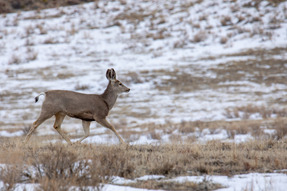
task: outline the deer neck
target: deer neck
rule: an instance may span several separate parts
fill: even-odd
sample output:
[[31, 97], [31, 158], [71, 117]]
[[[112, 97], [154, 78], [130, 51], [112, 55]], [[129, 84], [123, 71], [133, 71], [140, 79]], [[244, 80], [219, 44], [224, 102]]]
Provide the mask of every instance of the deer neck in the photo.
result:
[[107, 106], [110, 111], [113, 107], [116, 101], [118, 96], [116, 92], [114, 91], [112, 87], [111, 83], [110, 81], [106, 89], [102, 95], [102, 96], [104, 100], [107, 105]]

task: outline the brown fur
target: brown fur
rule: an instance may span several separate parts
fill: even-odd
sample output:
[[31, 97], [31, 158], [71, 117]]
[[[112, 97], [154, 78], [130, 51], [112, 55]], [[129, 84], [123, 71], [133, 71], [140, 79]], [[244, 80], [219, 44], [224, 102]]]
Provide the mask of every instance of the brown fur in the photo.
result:
[[[69, 143], [71, 143], [70, 139], [65, 133], [61, 131], [61, 125], [66, 115], [73, 118], [77, 118], [82, 120], [83, 127], [85, 132], [85, 136], [78, 141], [80, 142], [89, 136], [89, 127], [91, 121], [95, 121], [104, 126], [112, 130], [116, 135], [122, 143], [124, 142], [118, 134], [115, 129], [106, 119], [110, 111], [113, 107], [117, 99], [119, 93], [125, 92], [129, 92], [131, 90], [116, 79], [116, 74], [114, 69], [107, 69], [106, 76], [109, 81], [109, 83], [106, 89], [103, 94], [85, 94], [71, 91], [61, 90], [53, 90], [45, 92], [45, 100], [43, 101], [41, 113], [39, 117], [33, 124], [25, 139], [25, 143], [28, 141], [33, 131], [42, 123], [53, 116], [57, 117], [54, 124], [54, 127], [63, 138]], [[41, 94], [35, 98], [36, 103]]]

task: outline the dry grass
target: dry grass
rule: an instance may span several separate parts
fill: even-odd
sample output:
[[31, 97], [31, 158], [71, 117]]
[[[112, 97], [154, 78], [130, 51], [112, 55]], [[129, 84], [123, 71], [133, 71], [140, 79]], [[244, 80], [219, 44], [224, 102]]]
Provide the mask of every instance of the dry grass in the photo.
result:
[[228, 40], [228, 38], [226, 37], [221, 37], [220, 40], [221, 45], [222, 44], [226, 44]]
[[50, 1], [46, 0], [41, 1], [33, 0], [0, 0], [0, 14], [3, 13], [15, 12], [21, 10], [26, 10], [24, 11], [31, 10], [37, 10], [41, 9], [52, 8], [56, 7], [74, 5], [79, 4], [87, 2], [91, 2], [95, 0], [56, 0], [58, 1], [52, 0]]
[[60, 42], [58, 40], [52, 37], [50, 37], [46, 38], [43, 42], [43, 44], [57, 44]]
[[[233, 138], [235, 134], [245, 134], [250, 133], [256, 138], [263, 139], [270, 136], [263, 132], [264, 128], [269, 129], [275, 130], [274, 134], [271, 135], [271, 138], [278, 140], [283, 139], [287, 134], [287, 127], [286, 129], [287, 121], [286, 119], [287, 115], [287, 110], [284, 108], [280, 109], [280, 108], [261, 106], [249, 105], [245, 106], [230, 108], [226, 109], [225, 116], [230, 119], [235, 118], [243, 120], [239, 122], [234, 121], [232, 127], [234, 128], [227, 128], [231, 134]], [[258, 118], [262, 118], [262, 120], [248, 120], [251, 116], [255, 115], [257, 119]], [[241, 133], [238, 132], [241, 131]]]
[[26, 62], [28, 62], [33, 61], [37, 59], [38, 55], [38, 54], [35, 50], [31, 48], [27, 48], [26, 53], [26, 60], [25, 58]]
[[201, 182], [198, 183], [186, 181], [186, 182], [179, 183], [171, 181], [162, 181], [154, 180], [138, 181], [135, 183], [125, 184], [123, 185], [130, 186], [140, 188], [148, 189], [167, 190], [190, 190], [197, 191], [206, 190], [204, 191], [215, 190], [221, 188], [223, 188], [222, 185], [214, 183], [213, 182], [206, 179]]
[[[236, 174], [254, 172], [273, 172], [273, 171], [287, 168], [287, 140], [277, 141], [272, 140], [264, 141], [255, 141], [238, 144], [230, 143], [224, 143], [217, 141], [208, 142], [205, 144], [174, 144], [126, 146], [122, 145], [93, 145], [85, 144], [68, 146], [59, 143], [55, 144], [44, 144], [40, 142], [31, 142], [28, 146], [23, 146], [19, 139], [11, 138], [1, 141], [0, 150], [0, 163], [10, 164], [1, 170], [1, 178], [6, 184], [8, 188], [13, 188], [14, 184], [22, 182], [39, 183], [41, 188], [45, 190], [52, 189], [57, 187], [61, 190], [66, 190], [72, 186], [87, 186], [100, 187], [101, 183], [106, 183], [110, 182], [112, 176], [118, 176], [131, 179], [145, 175], [163, 175], [168, 178], [175, 177], [181, 175], [203, 175], [207, 174], [212, 175], [221, 174], [230, 176]], [[145, 181], [147, 182], [138, 182], [137, 187], [156, 189], [158, 188], [165, 189], [184, 189], [184, 186], [196, 186], [196, 190], [204, 190], [202, 185], [204, 182], [197, 185], [193, 185], [189, 182], [183, 185], [179, 185], [175, 183], [165, 183]], [[217, 187], [212, 186], [209, 190]]]
[[197, 43], [204, 41], [207, 37], [207, 35], [205, 31], [201, 30], [197, 32], [193, 37], [192, 42]]
[[226, 16], [222, 17], [220, 21], [222, 26], [225, 26], [232, 25], [231, 17], [229, 16]]
[[[9, 65], [14, 65], [21, 64], [36, 60], [38, 56], [38, 54], [33, 48], [27, 47], [26, 52], [24, 55], [25, 56], [21, 56], [14, 53], [11, 57], [9, 61], [8, 62]], [[31, 44], [30, 40], [28, 38], [25, 45], [30, 46]]]
[[16, 188], [16, 184], [21, 181], [21, 174], [23, 170], [22, 166], [20, 165], [11, 165], [13, 166], [8, 166], [0, 168], [1, 173], [0, 176], [0, 180], [3, 181], [4, 185], [4, 188], [1, 188], [1, 190], [14, 190]]
[[[207, 90], [205, 89], [214, 90], [229, 91], [230, 86], [232, 89], [232, 93], [241, 93], [246, 94], [246, 92], [240, 90], [240, 88], [250, 87], [250, 85], [243, 82], [251, 82], [269, 87], [276, 84], [283, 85], [287, 85], [287, 69], [285, 66], [286, 60], [283, 54], [286, 50], [286, 48], [275, 48], [268, 50], [261, 49], [253, 50], [249, 50], [237, 54], [223, 55], [219, 57], [247, 57], [247, 60], [236, 60], [225, 63], [221, 63], [211, 68], [203, 68], [200, 66], [192, 64], [181, 68], [177, 66], [172, 70], [157, 70], [147, 73], [139, 74], [142, 78], [141, 81], [147, 81], [158, 76], [169, 76], [172, 78], [167, 78], [161, 79], [160, 83], [155, 82], [155, 86], [158, 90], [175, 93], [186, 92], [193, 92], [199, 90]], [[254, 93], [262, 95], [265, 93], [258, 90]], [[214, 59], [208, 57], [207, 60]], [[194, 74], [193, 76], [190, 71]], [[269, 94], [273, 92], [268, 92]], [[240, 91], [242, 92], [235, 92]]]
[[22, 62], [20, 57], [14, 54], [13, 54], [8, 62], [9, 65], [16, 64], [20, 64]]
[[78, 91], [81, 90], [87, 90], [91, 87], [90, 86], [85, 84], [81, 84], [77, 83], [74, 89]]
[[[169, 139], [172, 144], [131, 146], [107, 145], [77, 145], [69, 146], [59, 143], [52, 145], [43, 144], [39, 141], [51, 140], [49, 136], [34, 137], [30, 145], [24, 146], [15, 138], [0, 138], [0, 163], [9, 164], [1, 170], [0, 178], [5, 184], [5, 189], [13, 189], [17, 183], [22, 182], [39, 183], [42, 190], [66, 190], [71, 186], [81, 186], [85, 185], [94, 186], [100, 189], [100, 184], [110, 182], [111, 176], [119, 176], [131, 179], [145, 175], [156, 174], [172, 177], [183, 175], [224, 174], [229, 176], [240, 173], [257, 172], [272, 172], [279, 169], [286, 169], [287, 147], [286, 137], [287, 133], [286, 126], [287, 109], [271, 108], [267, 106], [248, 105], [226, 109], [226, 117], [233, 119], [237, 118], [242, 121], [215, 121], [209, 122], [199, 121], [175, 123], [167, 122], [161, 125], [147, 124], [138, 126], [142, 131], [136, 131], [132, 129], [125, 129], [119, 133], [128, 141], [134, 141], [142, 135], [146, 135], [155, 140], [161, 140], [162, 134], [169, 135]], [[141, 71], [127, 74], [129, 83], [133, 84], [154, 81], [154, 88], [162, 92], [175, 93], [188, 92], [207, 89], [216, 90], [220, 89], [226, 90], [230, 87], [237, 87], [231, 83], [245, 81], [268, 86], [275, 84], [287, 85], [285, 57], [286, 48], [276, 48], [269, 50], [249, 50], [237, 54], [223, 55], [219, 57], [249, 57], [243, 61], [238, 60], [220, 64], [214, 68], [203, 69], [193, 64], [168, 70]], [[144, 34], [133, 33], [132, 38], [148, 45], [148, 40], [162, 40], [170, 37], [171, 33], [161, 26], [168, 22], [163, 15], [155, 16], [156, 12], [145, 12], [145, 10], [129, 10], [116, 16], [109, 26], [120, 26], [123, 33], [129, 30], [135, 30], [139, 23], [151, 17], [149, 28], [151, 32]], [[232, 140], [237, 134], [250, 134], [255, 137], [255, 141], [238, 144], [214, 141], [203, 144], [196, 143], [197, 138], [191, 134], [195, 132], [203, 132], [206, 128], [213, 134], [218, 129], [225, 129]], [[202, 185], [189, 182], [180, 185], [173, 182], [150, 181], [140, 181], [130, 186], [153, 189], [183, 190], [189, 188], [196, 190], [204, 190], [207, 184], [212, 186], [207, 189], [215, 189], [218, 185], [203, 183]], [[228, 15], [221, 19], [222, 26], [235, 27], [238, 33], [250, 33], [250, 35], [262, 35], [271, 40], [272, 34], [262, 28], [248, 29], [235, 25]], [[50, 68], [44, 68], [43, 71], [33, 71], [40, 78], [50, 80], [57, 78], [65, 79], [72, 78], [75, 74], [67, 72], [53, 76]], [[9, 64], [19, 64], [37, 59], [38, 53], [32, 48], [27, 48], [27, 58], [21, 58], [16, 54], [12, 54]], [[188, 40], [195, 43], [204, 42], [209, 36], [209, 31], [205, 32], [200, 31], [201, 25], [195, 21], [191, 25], [196, 29], [193, 38]], [[30, 37], [36, 33], [47, 34], [49, 29], [39, 25], [34, 28], [32, 26], [25, 29], [25, 36]], [[4, 96], [11, 102], [22, 96], [31, 95], [31, 92], [17, 93], [4, 92], [0, 98], [4, 101]], [[238, 14], [240, 22], [262, 23], [261, 19], [257, 17], [251, 18]], [[148, 106], [145, 113], [129, 111], [128, 115], [137, 118], [152, 115]], [[183, 48], [187, 45], [185, 35], [183, 39], [175, 43], [174, 48]], [[274, 17], [270, 21], [272, 29], [280, 26], [281, 21]], [[231, 36], [223, 36], [218, 40], [222, 45], [232, 41]], [[126, 28], [121, 24], [123, 19], [136, 26], [131, 29]], [[76, 34], [79, 30], [73, 26], [67, 31], [67, 36]], [[57, 44], [61, 42], [48, 38], [43, 41], [44, 44]], [[89, 89], [88, 85], [77, 84], [74, 89], [81, 90]], [[271, 135], [266, 134], [263, 128], [277, 130]], [[9, 25], [17, 26], [19, 21], [16, 17]], [[27, 38], [26, 45], [33, 46], [32, 38]], [[287, 104], [286, 100], [278, 98], [274, 102]], [[257, 120], [250, 120], [253, 115], [258, 115], [263, 119]], [[200, 21], [208, 20], [208, 15], [204, 15], [199, 17]], [[50, 17], [58, 17], [66, 13], [60, 12]], [[21, 70], [13, 73], [28, 73], [32, 71]], [[183, 3], [182, 7], [188, 9], [192, 4], [187, 5]], [[41, 19], [38, 14], [34, 18], [25, 19]], [[238, 12], [239, 8], [234, 7], [233, 11]], [[254, 93], [263, 95], [264, 91]], [[160, 82], [152, 79], [160, 78]], [[239, 84], [241, 88], [247, 84]], [[0, 13], [4, 9], [0, 6]], [[210, 73], [217, 77], [210, 77]], [[247, 93], [234, 91], [233, 93]], [[191, 69], [195, 75], [190, 74]], [[24, 128], [25, 133], [29, 128]], [[162, 78], [170, 75], [170, 78]], [[184, 140], [182, 136], [188, 136]], [[126, 4], [125, 0], [120, 3]], [[90, 38], [88, 34], [85, 38]], [[122, 125], [126, 126], [126, 121]]]
[[271, 118], [272, 116], [281, 117], [287, 117], [287, 109], [285, 108], [272, 107], [268, 107], [263, 105], [259, 106], [248, 104], [250, 105], [244, 106], [240, 106], [231, 108], [227, 108], [224, 115], [228, 118], [231, 119], [235, 118], [242, 119], [251, 119], [249, 118], [253, 115], [256, 115], [257, 119], [259, 117], [265, 119]]
[[227, 135], [226, 139], [230, 140], [234, 140], [236, 137], [236, 135], [245, 135], [249, 134], [256, 140], [285, 140], [287, 137], [287, 132], [286, 128], [287, 122], [287, 117], [274, 117], [276, 118], [256, 119], [235, 119], [231, 121], [217, 120], [219, 121], [184, 121], [177, 123], [172, 123], [167, 121], [163, 124], [159, 124], [149, 123], [136, 126], [136, 129], [141, 129], [141, 132], [137, 131], [133, 128], [129, 128], [125, 125], [121, 125], [117, 126], [117, 129], [121, 130], [120, 133], [126, 141], [130, 142], [134, 142], [140, 137], [144, 135], [150, 140], [154, 140], [158, 142], [164, 142], [168, 141], [175, 144], [182, 143], [192, 143], [197, 142], [199, 138], [204, 138], [206, 134], [210, 136], [220, 134], [224, 131]]

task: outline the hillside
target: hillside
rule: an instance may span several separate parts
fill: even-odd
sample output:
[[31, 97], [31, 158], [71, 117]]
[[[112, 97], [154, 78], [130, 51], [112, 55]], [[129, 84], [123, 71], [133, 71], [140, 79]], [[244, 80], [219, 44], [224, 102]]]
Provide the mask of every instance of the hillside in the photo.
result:
[[[22, 11], [12, 10], [0, 16], [0, 143], [7, 143], [22, 139], [39, 114], [43, 97], [35, 105], [34, 98], [41, 92], [54, 89], [62, 89], [90, 93], [102, 93], [108, 82], [105, 77], [106, 68], [114, 68], [117, 72], [117, 77], [132, 90], [128, 94], [121, 95], [108, 118], [124, 139], [139, 150], [147, 144], [162, 145], [167, 154], [170, 150], [166, 143], [189, 145], [194, 143], [202, 146], [216, 140], [226, 143], [249, 144], [249, 141], [270, 141], [274, 146], [278, 142], [286, 144], [287, 124], [287, 53], [287, 1], [227, 1], [223, 0], [213, 1], [203, 0], [181, 1], [144, 1], [121, 0], [111, 1], [100, 0], [61, 8], [61, 4], [47, 6], [54, 8]], [[83, 142], [84, 147], [88, 145], [97, 148], [97, 144], [118, 144], [117, 136], [94, 122], [91, 126], [91, 136]], [[39, 127], [36, 134], [32, 136], [31, 142], [41, 139], [40, 148], [47, 144], [56, 142], [62, 145], [63, 141], [52, 126], [55, 119], [52, 118]], [[83, 135], [81, 121], [66, 117], [62, 128], [68, 132], [74, 142]], [[240, 168], [245, 168], [247, 172], [272, 172], [284, 169], [287, 163], [275, 165], [265, 171], [249, 163], [240, 163]], [[213, 175], [214, 170], [197, 173]], [[173, 178], [184, 174], [180, 170], [178, 174], [172, 174]], [[144, 174], [132, 174], [134, 179]], [[277, 151], [284, 153], [285, 149], [280, 147]], [[243, 172], [235, 169], [233, 175]], [[68, 4], [75, 1], [58, 1]]]
[[[64, 89], [81, 91], [87, 93], [102, 93], [106, 85], [105, 72], [107, 68], [114, 67], [118, 73], [118, 78], [133, 90], [128, 94], [121, 97], [110, 115], [111, 121], [127, 130], [148, 123], [165, 124], [172, 122], [208, 121], [249, 118], [254, 119], [273, 118], [279, 115], [286, 116], [286, 106], [286, 3], [272, 4], [266, 1], [254, 3], [249, 1], [212, 3], [208, 1], [160, 2], [155, 3], [144, 1], [116, 1], [110, 2], [101, 1], [83, 5], [2, 15], [0, 35], [1, 55], [1, 108], [2, 128], [7, 128], [29, 126], [38, 115], [41, 105], [32, 103], [35, 95], [50, 89]], [[81, 124], [71, 120], [65, 120], [77, 127]], [[52, 130], [48, 126], [47, 131]]]

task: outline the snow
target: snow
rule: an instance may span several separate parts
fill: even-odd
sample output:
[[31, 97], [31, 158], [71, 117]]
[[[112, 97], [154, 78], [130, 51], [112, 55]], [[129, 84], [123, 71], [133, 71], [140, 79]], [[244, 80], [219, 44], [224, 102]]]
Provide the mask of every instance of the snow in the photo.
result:
[[[183, 176], [170, 179], [167, 179], [163, 176], [152, 175], [140, 177], [135, 180], [131, 180], [120, 178], [118, 177], [113, 183], [120, 185], [121, 184], [125, 184], [134, 183], [138, 180], [145, 180], [156, 179], [163, 182], [165, 181], [182, 183], [187, 182], [191, 182], [200, 183], [204, 181], [221, 184], [225, 188], [217, 189], [217, 191], [235, 191], [248, 190], [261, 191], [265, 190], [274, 191], [285, 191], [287, 184], [287, 175], [282, 173], [250, 173], [246, 174], [236, 175], [232, 177], [224, 176], [215, 176], [217, 175], [211, 176]], [[136, 190], [140, 190], [145, 191], [148, 189], [141, 189], [133, 188], [125, 186], [117, 186], [108, 184], [103, 187], [105, 191], [106, 190], [126, 190], [130, 191], [135, 189]]]
[[121, 191], [147, 191], [151, 189], [146, 189], [136, 188], [125, 186], [121, 186], [106, 184], [108, 185], [106, 185], [101, 189], [104, 191], [116, 191], [114, 190]]
[[126, 179], [121, 177], [118, 177], [116, 176], [112, 178], [112, 183], [115, 184], [123, 184], [136, 183], [136, 181], [140, 181], [155, 180], [160, 180], [165, 178], [165, 176], [161, 175], [144, 175], [144, 176], [137, 178], [133, 180]]
[[134, 141], [135, 142], [131, 142], [128, 144], [133, 145], [148, 144], [158, 143], [159, 141], [154, 140], [147, 137], [149, 136], [145, 135], [141, 135], [138, 140]]
[[218, 183], [225, 187], [226, 188], [217, 189], [217, 191], [235, 191], [248, 190], [261, 191], [266, 190], [279, 191], [283, 191], [286, 189], [287, 183], [287, 176], [286, 174], [276, 173], [252, 173], [248, 174], [244, 174], [238, 175], [232, 177], [222, 176], [189, 176], [177, 177], [167, 181], [172, 181], [176, 182], [183, 183], [187, 181], [199, 183], [205, 181], [210, 181], [214, 183]]
[[[105, 76], [106, 69], [113, 67], [117, 72], [117, 77], [131, 89], [130, 93], [121, 95], [118, 100], [109, 117], [113, 124], [119, 124], [123, 119], [131, 131], [140, 132], [138, 125], [149, 123], [161, 124], [167, 122], [228, 120], [224, 114], [226, 108], [251, 104], [281, 107], [280, 104], [272, 103], [277, 99], [286, 97], [286, 84], [273, 84], [269, 85], [249, 81], [245, 79], [237, 81], [227, 81], [217, 84], [229, 87], [214, 89], [204, 88], [176, 92], [177, 87], [170, 87], [171, 91], [159, 90], [158, 86], [175, 79], [178, 74], [186, 73], [193, 77], [214, 79], [218, 77], [211, 69], [219, 67], [223, 63], [256, 59], [252, 56], [239, 56], [235, 54], [250, 49], [272, 49], [278, 47], [286, 47], [287, 37], [286, 7], [287, 2], [280, 3], [276, 6], [271, 6], [269, 1], [261, 1], [258, 7], [243, 6], [251, 0], [229, 2], [224, 0], [212, 1], [204, 0], [199, 4], [185, 8], [186, 4], [194, 1], [140, 1], [127, 0], [125, 5], [117, 1], [110, 2], [102, 1], [83, 4], [83, 5], [0, 15], [0, 137], [22, 136], [23, 132], [18, 129], [32, 124], [40, 112], [42, 97], [36, 105], [33, 98], [41, 92], [53, 89], [76, 90], [76, 85], [89, 87], [78, 91], [85, 93], [102, 93], [107, 83]], [[287, 186], [286, 175], [278, 173], [268, 174], [255, 174], [240, 175], [230, 178], [222, 176], [211, 176], [212, 181], [225, 184], [227, 188], [221, 190], [281, 190]], [[176, 131], [172, 134], [182, 136], [183, 140], [190, 136], [196, 137], [199, 142], [214, 140], [228, 141], [229, 137], [226, 129], [219, 129], [213, 132], [209, 129], [186, 134], [181, 134]], [[118, 144], [117, 137], [97, 125], [91, 125], [91, 136], [84, 140], [83, 143]], [[154, 140], [147, 134], [143, 134], [129, 144], [157, 144], [169, 142], [169, 134], [161, 134], [161, 140]], [[63, 124], [63, 128], [77, 133], [82, 132], [80, 121], [67, 118]], [[53, 119], [40, 126], [39, 135], [56, 134], [52, 127]], [[236, 134], [232, 140], [237, 144], [254, 138], [249, 134]], [[105, 185], [104, 190], [143, 190], [124, 186]], [[130, 13], [146, 13], [140, 21], [127, 18]], [[222, 19], [229, 17], [233, 25], [222, 25]], [[287, 54], [283, 52], [273, 58], [286, 60]], [[197, 34], [204, 34], [205, 38], [198, 42], [194, 42]], [[272, 135], [276, 132], [272, 129], [264, 129], [264, 133]], [[201, 181], [204, 177], [190, 177], [190, 180]], [[251, 119], [261, 119], [260, 115], [255, 114], [250, 116]], [[220, 38], [228, 38], [225, 44], [220, 43]], [[256, 17], [260, 17], [261, 22], [251, 22]], [[240, 16], [245, 17], [244, 21], [240, 22]], [[25, 185], [29, 191], [31, 185]], [[271, 66], [261, 66], [267, 69]], [[6, 131], [14, 128], [18, 130]]]
[[210, 129], [204, 129], [202, 132], [203, 136], [200, 136], [199, 141], [204, 142], [214, 140], [224, 140], [228, 138], [228, 135], [226, 130], [221, 130], [218, 132], [213, 133], [215, 134], [210, 134], [212, 133], [208, 130]]
[[[236, 59], [248, 59], [248, 57], [225, 57], [220, 55], [235, 53], [251, 48], [269, 48], [286, 46], [286, 22], [281, 23], [279, 27], [271, 31], [273, 35], [271, 40], [264, 40], [258, 35], [251, 37], [242, 36], [229, 26], [221, 26], [220, 19], [230, 15], [232, 22], [236, 22], [239, 14], [245, 15], [260, 16], [263, 24], [258, 27], [268, 30], [270, 19], [274, 16], [271, 11], [277, 11], [276, 18], [282, 20], [286, 3], [280, 3], [277, 7], [267, 6], [268, 1], [263, 1], [258, 10], [250, 7], [240, 11], [240, 9], [246, 2], [239, 2], [233, 3], [234, 8], [239, 8], [238, 13], [233, 13], [228, 3], [219, 1], [215, 2], [205, 1], [190, 7], [186, 10], [181, 10], [180, 5], [184, 5], [184, 2], [174, 4], [169, 2], [164, 4], [160, 3], [154, 4], [150, 2], [128, 1], [126, 7], [117, 1], [108, 3], [100, 1], [97, 5], [90, 3], [80, 6], [75, 6], [56, 9], [49, 9], [39, 12], [32, 11], [4, 15], [0, 21], [1, 68], [1, 82], [7, 81], [10, 83], [1, 83], [0, 91], [4, 93], [25, 93], [23, 100], [19, 100], [19, 109], [13, 114], [18, 118], [23, 118], [23, 108], [29, 107], [34, 103], [26, 101], [29, 94], [32, 100], [34, 92], [51, 89], [64, 89], [73, 90], [77, 82], [81, 84], [89, 84], [90, 89], [83, 92], [102, 92], [106, 82], [103, 77], [106, 68], [113, 67], [119, 72], [119, 78], [124, 80], [129, 72], [138, 71], [173, 70], [185, 65], [202, 66], [202, 71], [221, 63]], [[132, 90], [128, 96], [128, 101], [136, 101], [138, 106], [133, 109], [141, 111], [139, 107], [149, 99], [150, 108], [157, 108], [151, 114], [160, 113], [160, 117], [145, 116], [145, 120], [138, 120], [138, 124], [148, 121], [161, 122], [164, 117], [177, 122], [181, 118], [187, 120], [210, 120], [225, 119], [222, 115], [224, 108], [229, 107], [231, 103], [228, 97], [228, 93], [196, 91], [189, 95], [187, 103], [182, 104], [182, 99], [176, 100], [176, 104], [166, 105], [175, 101], [178, 96], [171, 94], [166, 95], [162, 94], [152, 102], [151, 97], [160, 93], [152, 88], [155, 82], [159, 83], [163, 80], [167, 80], [169, 76], [157, 76], [149, 81], [138, 84], [129, 83]], [[130, 12], [143, 9], [147, 14], [157, 10], [157, 19], [153, 20], [149, 17], [144, 18], [136, 27], [128, 20], [117, 20], [122, 27], [113, 24], [115, 19], [126, 11]], [[208, 25], [213, 26], [210, 30], [211, 37], [199, 43], [187, 43], [185, 48], [174, 48], [174, 43], [183, 40], [192, 41], [193, 36], [197, 33], [204, 30]], [[270, 92], [277, 87], [265, 87], [261, 84], [239, 81], [240, 84], [247, 84], [241, 91], [255, 91]], [[161, 30], [167, 30], [169, 36], [163, 39], [154, 40], [149, 38], [144, 38], [146, 34], [150, 32], [156, 35]], [[233, 34], [227, 45], [218, 43], [218, 38], [228, 33]], [[238, 27], [253, 29], [253, 23], [238, 23]], [[202, 95], [207, 95], [214, 98], [205, 102], [195, 94]], [[9, 63], [13, 57], [21, 59], [19, 64]], [[119, 100], [119, 107], [127, 107], [129, 102], [124, 103]], [[37, 59], [29, 60], [29, 54], [37, 54]], [[64, 74], [71, 74], [70, 78], [58, 79]], [[219, 58], [214, 60], [201, 60], [210, 56]], [[4, 108], [8, 109], [8, 100], [4, 99]], [[160, 20], [162, 15], [165, 22], [155, 26]], [[200, 29], [194, 27], [192, 22], [200, 24]], [[156, 104], [162, 104], [162, 108], [159, 112]], [[208, 106], [209, 110], [202, 112], [197, 112]], [[5, 119], [5, 111], [0, 115], [0, 119]], [[164, 109], [168, 107], [173, 110], [172, 114]], [[127, 116], [128, 123], [135, 120]], [[190, 71], [191, 76], [196, 76], [196, 72]], [[44, 43], [50, 39], [56, 43]], [[31, 73], [25, 72], [29, 69], [36, 72]], [[211, 77], [212, 73], [207, 73], [205, 77]], [[149, 94], [141, 97], [143, 91]], [[32, 44], [27, 47], [27, 39]], [[33, 120], [38, 112], [33, 112]], [[236, 103], [233, 100], [233, 104], [240, 104], [240, 100]], [[66, 15], [59, 16], [62, 11]], [[25, 123], [32, 123], [30, 119]], [[44, 76], [38, 75], [40, 71]], [[201, 16], [206, 19], [200, 20]], [[239, 94], [237, 99], [241, 100]], [[284, 85], [281, 89], [287, 88]]]
[[0, 131], [0, 136], [5, 137], [9, 137], [22, 136], [23, 135], [23, 131], [11, 132], [13, 133], [6, 131]]
[[[187, 9], [182, 8], [187, 2], [176, 2], [156, 3], [141, 1], [129, 1], [124, 5], [117, 1], [109, 2], [88, 3], [83, 5], [36, 11], [32, 11], [2, 15], [0, 21], [0, 76], [1, 108], [0, 113], [1, 129], [14, 128], [9, 124], [14, 123], [16, 119], [27, 126], [31, 124], [39, 115], [41, 102], [34, 104], [33, 97], [43, 91], [54, 89], [76, 90], [85, 93], [102, 93], [107, 83], [104, 73], [106, 69], [112, 67], [116, 69], [118, 78], [131, 87], [131, 92], [120, 96], [109, 117], [115, 125], [122, 119], [121, 110], [131, 110], [123, 118], [130, 128], [137, 128], [137, 125], [148, 123], [164, 123], [167, 119], [172, 122], [191, 121], [203, 121], [226, 120], [224, 113], [226, 108], [242, 105], [254, 104], [259, 105], [269, 105], [274, 99], [285, 97], [286, 84], [274, 84], [268, 85], [245, 80], [221, 82], [217, 85], [227, 86], [229, 88], [209, 89], [208, 87], [189, 91], [176, 92], [176, 87], [171, 87], [171, 91], [161, 91], [156, 88], [171, 80], [175, 80], [177, 74], [187, 73], [191, 76], [215, 79], [219, 76], [210, 70], [217, 67], [221, 64], [240, 60], [257, 59], [251, 56], [236, 56], [237, 53], [253, 48], [263, 48], [268, 49], [286, 46], [287, 35], [285, 17], [286, 2], [271, 7], [268, 1], [262, 1], [257, 10], [253, 7], [243, 6], [250, 1], [228, 2], [224, 1], [212, 2], [206, 0]], [[103, 136], [101, 132], [94, 131], [94, 137], [87, 138], [86, 143], [102, 143], [110, 142], [110, 136]], [[147, 15], [135, 24], [129, 18], [121, 19], [124, 15], [133, 14], [135, 10], [142, 11]], [[215, 135], [205, 135], [201, 137], [202, 141], [217, 139], [223, 140], [228, 138], [227, 133], [223, 130]], [[80, 123], [66, 118], [63, 128], [70, 129], [80, 128]], [[210, 32], [203, 41], [197, 43], [193, 42], [194, 35], [206, 30]], [[272, 39], [265, 39], [267, 34], [258, 34], [252, 35], [248, 33], [258, 27], [264, 31], [269, 31], [272, 35]], [[228, 25], [224, 26], [220, 21], [226, 17], [230, 17], [231, 22], [238, 23], [232, 27]], [[150, 143], [154, 141], [143, 135], [135, 143]], [[226, 44], [219, 43], [220, 37], [230, 35]], [[260, 26], [249, 20], [255, 17], [261, 17]], [[273, 20], [283, 21], [277, 27], [270, 29]], [[52, 127], [44, 130], [43, 134], [56, 134]], [[9, 135], [3, 130], [3, 136], [22, 136], [18, 133]], [[250, 115], [250, 119], [260, 119], [260, 115]], [[280, 58], [286, 58], [286, 53], [273, 56]], [[87, 86], [87, 89], [77, 90], [77, 86]], [[244, 23], [238, 20], [240, 15], [245, 17]], [[163, 38], [155, 38], [163, 30]], [[244, 33], [239, 33], [236, 27], [244, 29]], [[263, 96], [254, 96], [259, 91]], [[176, 48], [175, 43], [183, 44]], [[52, 121], [46, 126], [52, 126]], [[117, 142], [114, 136], [112, 142]], [[135, 77], [129, 75], [134, 72]], [[171, 72], [172, 76], [165, 72]], [[30, 58], [36, 55], [35, 59]]]
[[[274, 173], [253, 173], [236, 175], [231, 177], [225, 176], [216, 175], [194, 176], [180, 176], [173, 178], [166, 177], [162, 175], [146, 175], [133, 179], [126, 179], [121, 177], [115, 176], [111, 178], [111, 183], [102, 185], [102, 190], [120, 190], [135, 191], [139, 190], [146, 191], [146, 189], [133, 188], [129, 186], [123, 186], [124, 184], [128, 184], [135, 183], [138, 181], [142, 181], [153, 180], [163, 182], [175, 182], [179, 183], [190, 182], [198, 183], [205, 182], [216, 183], [221, 185], [225, 188], [218, 189], [217, 191], [233, 191], [250, 190], [261, 191], [265, 190], [276, 191], [285, 191], [287, 184], [287, 177], [286, 170], [275, 170]], [[38, 188], [39, 184], [30, 184], [19, 183], [15, 185], [15, 190], [33, 190]], [[0, 181], [0, 187], [3, 189], [4, 185], [3, 181]], [[6, 164], [0, 164], [0, 170], [6, 166]], [[90, 190], [94, 190], [94, 187], [87, 187], [84, 189]], [[77, 190], [77, 187], [71, 187], [71, 190]]]
[[252, 135], [248, 134], [236, 134], [238, 135], [234, 135], [234, 142], [237, 143], [245, 142], [250, 140], [254, 140], [253, 139]]
[[162, 175], [146, 175], [141, 177], [140, 177], [135, 180], [138, 180], [143, 181], [155, 179], [162, 179], [166, 177]]
[[222, 184], [227, 186], [227, 188], [220, 189], [217, 191], [229, 191], [234, 190], [232, 191], [249, 190], [259, 191], [266, 190], [283, 191], [286, 189], [287, 181], [287, 175], [285, 174], [273, 173], [266, 173], [262, 174], [256, 173], [249, 173], [251, 174], [237, 175], [231, 178], [223, 177], [217, 177], [213, 178], [214, 181]]

